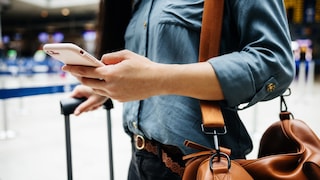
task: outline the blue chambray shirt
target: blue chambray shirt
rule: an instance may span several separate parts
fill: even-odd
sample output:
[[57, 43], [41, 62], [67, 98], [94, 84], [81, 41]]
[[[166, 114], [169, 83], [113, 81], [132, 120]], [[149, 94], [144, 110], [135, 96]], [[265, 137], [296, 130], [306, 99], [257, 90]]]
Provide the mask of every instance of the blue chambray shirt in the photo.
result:
[[[224, 18], [221, 48], [221, 56], [213, 58], [208, 61], [215, 70], [223, 91], [227, 108], [236, 110], [240, 104], [248, 103], [245, 106], [250, 106], [260, 101], [272, 99], [285, 91], [292, 81], [294, 74], [294, 64], [290, 44], [291, 42], [283, 2], [279, 0], [225, 0]], [[203, 0], [135, 0], [132, 17], [125, 34], [126, 48], [159, 63], [174, 64], [197, 63], [203, 6]], [[184, 140], [188, 139], [203, 145], [212, 147], [212, 137], [204, 135], [201, 129], [201, 113], [198, 99], [174, 95], [156, 96], [140, 101], [128, 102], [124, 104], [123, 121], [124, 127], [128, 133], [139, 134], [143, 135], [150, 139], [154, 139], [164, 144], [176, 145], [186, 154], [193, 152], [193, 150], [183, 145]], [[225, 139], [236, 139], [230, 143], [226, 142], [232, 152], [241, 156], [249, 152], [252, 147], [250, 138], [237, 115], [232, 115], [226, 128], [235, 124], [236, 128], [227, 134], [231, 137]]]

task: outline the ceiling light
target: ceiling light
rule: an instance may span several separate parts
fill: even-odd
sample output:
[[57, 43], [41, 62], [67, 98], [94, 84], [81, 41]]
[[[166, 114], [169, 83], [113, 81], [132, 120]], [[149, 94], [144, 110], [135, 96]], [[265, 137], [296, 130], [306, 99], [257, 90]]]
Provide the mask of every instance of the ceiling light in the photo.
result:
[[48, 11], [46, 10], [42, 10], [40, 14], [41, 17], [44, 18], [48, 17]]
[[50, 9], [66, 7], [83, 6], [87, 5], [98, 4], [99, 2], [99, 0], [50, 0], [52, 1], [44, 0], [17, 0], [23, 2], [37, 6]]
[[68, 16], [70, 14], [70, 10], [68, 8], [65, 8], [61, 9], [61, 14], [64, 16]]

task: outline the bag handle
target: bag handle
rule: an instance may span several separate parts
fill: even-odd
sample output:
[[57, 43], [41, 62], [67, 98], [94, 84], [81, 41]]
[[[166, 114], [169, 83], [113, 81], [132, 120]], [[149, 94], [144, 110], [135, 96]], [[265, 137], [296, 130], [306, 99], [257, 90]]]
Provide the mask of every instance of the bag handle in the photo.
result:
[[[201, 34], [200, 38], [199, 57], [199, 62], [204, 62], [211, 58], [219, 55], [222, 28], [223, 14], [224, 4], [224, 0], [204, 0], [204, 8], [203, 12]], [[225, 126], [223, 117], [219, 103], [216, 101], [209, 101], [201, 100], [200, 102], [202, 114], [203, 128], [222, 128]]]

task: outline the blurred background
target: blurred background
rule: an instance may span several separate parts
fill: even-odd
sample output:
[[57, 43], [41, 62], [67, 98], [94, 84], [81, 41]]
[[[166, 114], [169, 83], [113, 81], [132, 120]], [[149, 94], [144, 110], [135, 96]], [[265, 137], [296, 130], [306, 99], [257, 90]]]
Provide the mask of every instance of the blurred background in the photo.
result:
[[[0, 180], [19, 180], [23, 179], [34, 180], [58, 180], [67, 179], [66, 174], [64, 127], [63, 117], [60, 113], [59, 100], [68, 97], [69, 93], [78, 82], [68, 74], [63, 73], [60, 68], [62, 64], [48, 57], [42, 50], [43, 44], [57, 42], [72, 42], [93, 53], [95, 49], [95, 44], [97, 17], [99, 6], [99, 0], [0, 0]], [[320, 100], [319, 74], [320, 76], [320, 0], [284, 0], [292, 39], [292, 49], [295, 55], [296, 69], [296, 77], [291, 86], [292, 94], [286, 98], [289, 110], [293, 112], [296, 118], [306, 121], [316, 134], [320, 135], [320, 128], [318, 124], [320, 117], [318, 108]], [[71, 129], [73, 156], [74, 179], [109, 179], [109, 165], [106, 119], [105, 109], [100, 109], [94, 112], [86, 113], [78, 117], [71, 116]], [[254, 150], [248, 157], [256, 157], [259, 139], [264, 130], [272, 123], [278, 120], [278, 114], [280, 107], [279, 98], [266, 102], [262, 102], [253, 107], [240, 112], [242, 118], [254, 140], [255, 146]], [[114, 158], [114, 173], [115, 179], [126, 179], [127, 170], [130, 157], [130, 140], [122, 130], [121, 118], [122, 105], [118, 102], [113, 102], [115, 107], [111, 111]]]

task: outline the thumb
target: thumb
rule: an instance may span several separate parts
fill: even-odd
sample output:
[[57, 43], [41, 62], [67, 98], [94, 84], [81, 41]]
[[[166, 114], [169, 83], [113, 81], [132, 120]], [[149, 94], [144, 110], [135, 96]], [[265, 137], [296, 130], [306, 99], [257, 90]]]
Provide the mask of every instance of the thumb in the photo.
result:
[[114, 64], [116, 64], [128, 58], [127, 57], [129, 51], [125, 50], [123, 50], [121, 51], [114, 52], [112, 53], [104, 54], [101, 59], [102, 62], [107, 65]]

